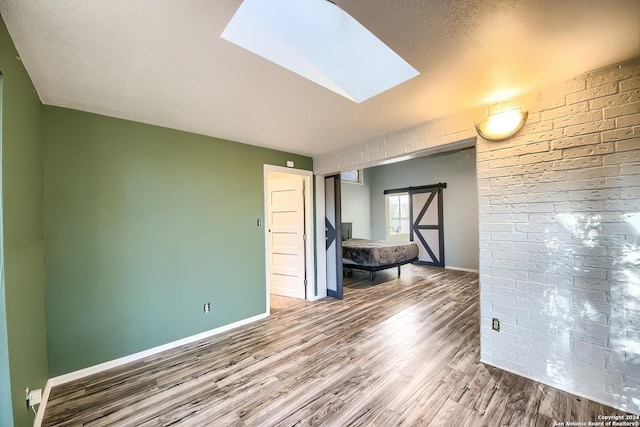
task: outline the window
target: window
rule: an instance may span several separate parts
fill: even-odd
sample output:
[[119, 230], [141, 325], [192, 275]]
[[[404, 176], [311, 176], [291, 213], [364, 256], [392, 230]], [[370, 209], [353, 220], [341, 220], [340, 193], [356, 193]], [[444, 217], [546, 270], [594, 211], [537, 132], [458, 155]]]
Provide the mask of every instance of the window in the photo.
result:
[[341, 180], [341, 181], [351, 183], [363, 184], [363, 176], [361, 168], [360, 170], [356, 170], [344, 172], [340, 174]]
[[410, 221], [409, 212], [410, 208], [409, 203], [409, 193], [396, 193], [386, 195], [387, 238], [389, 240], [395, 240], [399, 238], [408, 240], [408, 236], [410, 232]]

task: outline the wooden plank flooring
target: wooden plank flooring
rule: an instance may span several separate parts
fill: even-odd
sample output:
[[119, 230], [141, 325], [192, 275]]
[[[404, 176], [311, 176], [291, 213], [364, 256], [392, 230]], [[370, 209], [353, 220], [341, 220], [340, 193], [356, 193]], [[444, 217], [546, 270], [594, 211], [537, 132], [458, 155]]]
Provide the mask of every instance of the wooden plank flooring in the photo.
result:
[[595, 421], [598, 414], [613, 415], [621, 412], [483, 364], [479, 362], [479, 295], [478, 274], [407, 265], [402, 268], [402, 278], [396, 278], [396, 270], [379, 272], [373, 284], [368, 283], [369, 273], [356, 272], [346, 285], [344, 301], [328, 299], [317, 302], [272, 298], [272, 314], [269, 318], [241, 328], [54, 388], [51, 392], [43, 426], [295, 426], [375, 426], [417, 425], [428, 426], [552, 426], [555, 421]]

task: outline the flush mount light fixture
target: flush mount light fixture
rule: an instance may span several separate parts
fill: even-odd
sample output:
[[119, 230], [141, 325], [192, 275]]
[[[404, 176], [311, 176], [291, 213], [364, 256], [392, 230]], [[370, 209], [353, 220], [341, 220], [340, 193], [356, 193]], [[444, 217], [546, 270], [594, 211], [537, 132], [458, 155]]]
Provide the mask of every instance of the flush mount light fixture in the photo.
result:
[[222, 38], [235, 44], [358, 103], [363, 102], [420, 74], [416, 70], [353, 18], [329, 0], [244, 0], [222, 34]]
[[508, 109], [490, 115], [482, 122], [475, 125], [478, 134], [483, 138], [492, 141], [502, 141], [516, 134], [524, 125], [528, 116], [528, 112], [517, 109]]

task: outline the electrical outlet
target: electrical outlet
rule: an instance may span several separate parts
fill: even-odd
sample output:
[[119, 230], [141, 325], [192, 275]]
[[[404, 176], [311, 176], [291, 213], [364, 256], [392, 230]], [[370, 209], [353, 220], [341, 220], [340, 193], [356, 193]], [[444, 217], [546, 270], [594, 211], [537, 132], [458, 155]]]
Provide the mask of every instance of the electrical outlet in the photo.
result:
[[210, 312], [211, 309], [210, 304], [208, 301], [207, 303], [205, 303], [203, 308], [203, 312], [206, 313]]
[[500, 331], [500, 323], [499, 319], [495, 318], [493, 318], [492, 321], [492, 329], [498, 332]]
[[28, 392], [27, 397], [27, 403], [28, 407], [32, 407], [41, 403], [42, 397], [42, 393], [41, 389], [38, 389]]

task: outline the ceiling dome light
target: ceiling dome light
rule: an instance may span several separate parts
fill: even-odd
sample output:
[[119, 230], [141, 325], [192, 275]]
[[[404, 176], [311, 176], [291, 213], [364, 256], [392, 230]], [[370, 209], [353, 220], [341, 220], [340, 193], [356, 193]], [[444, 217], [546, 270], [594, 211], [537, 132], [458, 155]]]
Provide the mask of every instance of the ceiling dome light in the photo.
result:
[[483, 138], [492, 141], [502, 141], [516, 134], [524, 125], [528, 116], [528, 112], [517, 109], [512, 109], [503, 111], [490, 115], [482, 122], [475, 125], [478, 134]]

